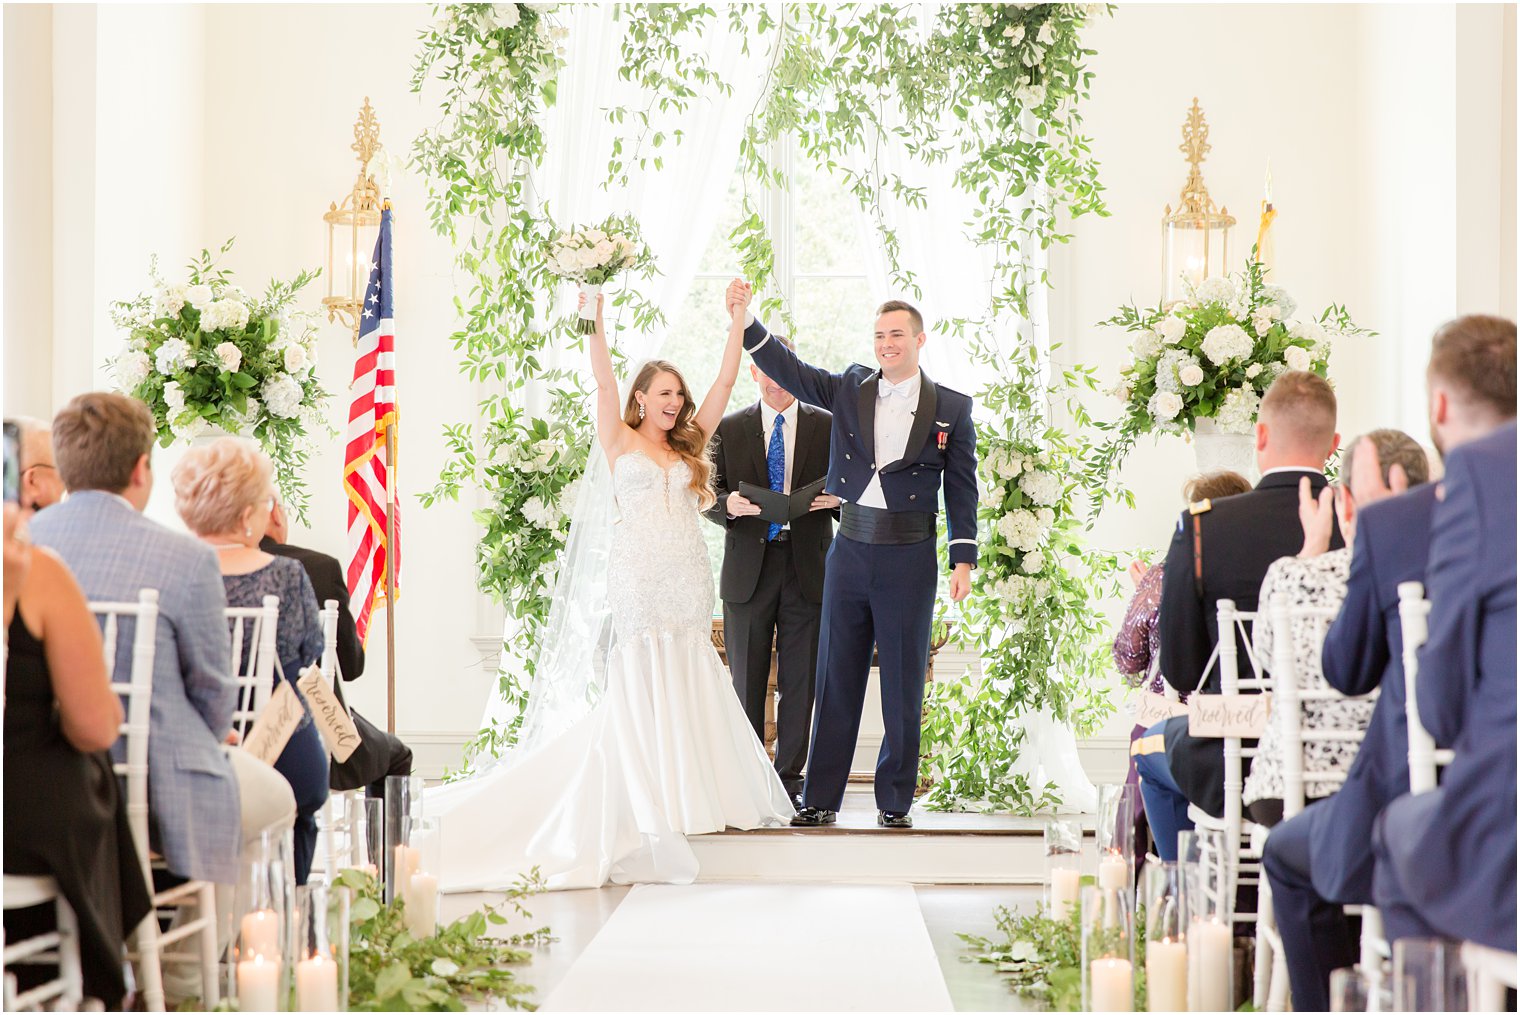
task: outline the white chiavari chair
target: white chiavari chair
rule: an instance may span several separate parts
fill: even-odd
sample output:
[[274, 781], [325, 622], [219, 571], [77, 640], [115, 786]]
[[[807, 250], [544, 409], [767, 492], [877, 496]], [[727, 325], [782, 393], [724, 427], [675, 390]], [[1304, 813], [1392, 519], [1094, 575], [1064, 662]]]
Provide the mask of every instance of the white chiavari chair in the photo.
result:
[[[259, 607], [228, 607], [225, 611], [230, 637], [230, 662], [234, 669], [234, 679], [237, 686], [237, 701], [233, 716], [233, 727], [244, 740], [272, 693], [275, 667], [277, 662], [277, 636], [279, 601], [277, 596], [267, 595]], [[248, 654], [244, 659], [245, 646]]]
[[[1301, 626], [1310, 624], [1314, 642], [1321, 645], [1338, 609], [1292, 605], [1289, 595], [1277, 593], [1269, 605], [1272, 622], [1272, 665], [1270, 669], [1274, 718], [1280, 723], [1283, 758], [1283, 820], [1299, 815], [1305, 806], [1307, 782], [1342, 784], [1347, 773], [1332, 769], [1305, 769], [1303, 753], [1306, 743], [1362, 742], [1365, 731], [1304, 728], [1303, 705], [1339, 701], [1375, 701], [1378, 692], [1350, 699], [1329, 687], [1310, 689], [1302, 687], [1294, 651], [1294, 636]], [[1253, 1001], [1258, 1010], [1285, 1011], [1288, 1000], [1288, 980], [1281, 942], [1272, 914], [1270, 892], [1266, 878], [1261, 878]], [[1258, 836], [1258, 849], [1265, 844], [1267, 829]]]
[[[1225, 847], [1218, 860], [1223, 866], [1219, 883], [1236, 899], [1240, 886], [1258, 887], [1263, 880], [1261, 875], [1258, 825], [1244, 818], [1242, 797], [1244, 759], [1255, 756], [1256, 748], [1245, 746], [1241, 737], [1224, 737], [1223, 742], [1224, 764], [1224, 815], [1217, 819], [1193, 804], [1188, 807], [1189, 816], [1198, 828], [1224, 832]], [[1268, 683], [1255, 656], [1247, 625], [1256, 621], [1257, 613], [1237, 610], [1232, 600], [1220, 600], [1217, 605], [1218, 639], [1215, 655], [1220, 676], [1220, 694], [1227, 696], [1262, 692], [1268, 689]], [[1234, 923], [1256, 925], [1259, 913], [1240, 911], [1232, 905]], [[1249, 674], [1242, 677], [1239, 664], [1239, 643], [1245, 644]], [[1242, 636], [1237, 643], [1236, 632]]]
[[[50, 1001], [57, 1010], [77, 1010], [83, 999], [82, 970], [79, 949], [77, 918], [54, 878], [44, 875], [33, 876], [5, 874], [3, 878], [3, 905], [5, 910], [25, 909], [53, 903], [56, 924], [54, 930], [15, 941], [6, 940], [3, 951], [4, 979], [4, 1009], [8, 1011], [42, 1010]], [[29, 964], [57, 965], [57, 975], [24, 991], [19, 990], [12, 967]]]
[[[1437, 787], [1439, 769], [1451, 763], [1453, 752], [1447, 749], [1437, 749], [1432, 736], [1424, 727], [1419, 715], [1417, 692], [1418, 652], [1428, 639], [1428, 620], [1431, 604], [1424, 596], [1423, 583], [1411, 581], [1398, 586], [1400, 618], [1403, 642], [1410, 790], [1412, 795], [1432, 791]], [[1505, 990], [1517, 986], [1517, 955], [1465, 941], [1462, 947], [1463, 962], [1468, 971], [1469, 1001], [1473, 1011], [1503, 1011], [1507, 1009]]]
[[[352, 796], [364, 793], [362, 789], [330, 793], [323, 807], [320, 825], [321, 847], [319, 851], [323, 861], [322, 872], [330, 881], [342, 866], [338, 861], [340, 855], [347, 855], [347, 841], [352, 832], [352, 816], [348, 801]], [[321, 624], [323, 633], [322, 672], [329, 685], [336, 689], [340, 678], [337, 656], [337, 638], [339, 611], [337, 599], [325, 600], [321, 614]]]
[[[151, 852], [149, 827], [148, 758], [155, 647], [158, 591], [144, 588], [137, 603], [91, 603], [91, 609], [102, 621], [108, 671], [114, 671], [121, 618], [131, 618], [134, 623], [131, 671], [127, 683], [113, 680], [112, 689], [127, 699], [124, 727], [126, 761], [113, 766], [117, 774], [126, 778], [128, 819], [147, 883], [152, 890], [154, 869], [165, 869]], [[193, 879], [160, 892], [152, 891], [153, 907], [133, 936], [128, 957], [136, 964], [144, 1007], [154, 1011], [165, 1010], [162, 969], [165, 962], [199, 962], [204, 993], [202, 1000], [210, 1010], [220, 1001], [217, 972], [218, 950], [214, 884]], [[159, 911], [193, 911], [195, 916], [179, 921], [168, 931], [160, 931]], [[194, 953], [169, 952], [172, 945], [193, 939], [197, 946]]]

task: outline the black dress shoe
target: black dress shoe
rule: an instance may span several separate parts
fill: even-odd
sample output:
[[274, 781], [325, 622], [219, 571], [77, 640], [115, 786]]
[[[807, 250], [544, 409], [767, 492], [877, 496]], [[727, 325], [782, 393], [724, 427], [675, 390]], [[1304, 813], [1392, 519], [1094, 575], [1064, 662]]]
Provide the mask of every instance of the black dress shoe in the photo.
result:
[[803, 797], [801, 793], [791, 794], [791, 801], [794, 805], [794, 809], [799, 812], [805, 809], [805, 805], [803, 801]]
[[901, 813], [882, 810], [878, 812], [878, 825], [887, 828], [913, 828], [913, 823], [911, 816], [905, 812]]
[[802, 807], [791, 820], [790, 824], [795, 827], [817, 827], [834, 824], [837, 819], [837, 811], [811, 807]]

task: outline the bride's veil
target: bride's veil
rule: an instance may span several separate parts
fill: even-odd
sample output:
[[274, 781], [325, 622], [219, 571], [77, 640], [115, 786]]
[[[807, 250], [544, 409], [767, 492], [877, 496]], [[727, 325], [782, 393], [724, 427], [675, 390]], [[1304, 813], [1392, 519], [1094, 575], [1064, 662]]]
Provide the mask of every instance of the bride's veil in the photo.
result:
[[[614, 644], [607, 578], [617, 512], [611, 472], [601, 446], [593, 443], [575, 498], [566, 545], [558, 563], [548, 618], [540, 633], [526, 707], [515, 743], [498, 758], [478, 754], [469, 766], [472, 773], [511, 763], [562, 734], [591, 711], [605, 687], [607, 663]], [[514, 720], [513, 703], [493, 689], [482, 717], [482, 729], [504, 728]], [[513, 666], [512, 639], [522, 637], [521, 625], [509, 616], [503, 631], [502, 666]], [[619, 405], [623, 404], [627, 392], [620, 392]]]

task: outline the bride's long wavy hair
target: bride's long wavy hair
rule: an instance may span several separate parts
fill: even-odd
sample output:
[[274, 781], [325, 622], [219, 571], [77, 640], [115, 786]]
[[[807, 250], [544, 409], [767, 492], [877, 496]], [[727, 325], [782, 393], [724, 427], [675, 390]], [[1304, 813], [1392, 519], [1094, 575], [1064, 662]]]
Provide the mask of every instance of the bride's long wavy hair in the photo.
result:
[[713, 466], [709, 455], [709, 438], [693, 420], [698, 408], [683, 375], [675, 365], [666, 360], [652, 360], [645, 363], [636, 375], [625, 404], [623, 422], [636, 430], [641, 422], [636, 394], [648, 392], [657, 374], [668, 373], [675, 378], [684, 402], [668, 435], [668, 443], [688, 465], [691, 473], [690, 486], [697, 496], [701, 510], [705, 510], [717, 502], [712, 487]]

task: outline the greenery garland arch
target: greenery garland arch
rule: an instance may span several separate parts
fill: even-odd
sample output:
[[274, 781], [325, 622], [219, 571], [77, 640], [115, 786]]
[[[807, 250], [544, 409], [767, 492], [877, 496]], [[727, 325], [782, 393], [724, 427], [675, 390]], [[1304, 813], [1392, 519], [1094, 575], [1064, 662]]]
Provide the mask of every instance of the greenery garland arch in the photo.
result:
[[[646, 102], [606, 111], [616, 128], [603, 185], [626, 183], [632, 166], [659, 168], [661, 147], [682, 141], [660, 125], [704, 94], [732, 89], [682, 38], [729, 30], [768, 55], [769, 75], [740, 141], [745, 210], [730, 239], [746, 274], [763, 294], [775, 273], [774, 250], [757, 202], [762, 190], [787, 181], [764, 157], [771, 139], [791, 134], [805, 157], [829, 169], [875, 222], [896, 286], [917, 290], [890, 224], [892, 207], [923, 207], [926, 196], [883, 165], [881, 145], [896, 144], [921, 163], [953, 166], [955, 184], [975, 201], [965, 240], [991, 249], [995, 268], [984, 315], [944, 323], [986, 371], [978, 449], [982, 460], [982, 555], [958, 637], [983, 658], [983, 673], [932, 685], [923, 739], [928, 806], [1035, 810], [1054, 800], [1015, 771], [1025, 715], [1042, 710], [1082, 735], [1113, 710], [1105, 691], [1108, 662], [1098, 601], [1116, 591], [1117, 561], [1083, 539], [1113, 478], [1092, 468], [1094, 426], [1076, 396], [1097, 386], [1091, 369], [1052, 370], [1025, 329], [1012, 350], [996, 343], [994, 323], [1025, 316], [1035, 288], [1048, 284], [1037, 253], [1069, 239], [1066, 223], [1083, 214], [1107, 214], [1079, 111], [1090, 84], [1080, 29], [1107, 6], [1071, 4], [740, 4], [736, 5], [614, 4], [612, 15], [625, 21], [621, 72]], [[478, 552], [480, 586], [502, 600], [522, 627], [527, 659], [546, 613], [553, 565], [565, 541], [571, 489], [592, 443], [582, 377], [556, 365], [551, 350], [579, 343], [572, 321], [548, 316], [544, 294], [553, 290], [543, 251], [558, 227], [546, 210], [529, 207], [524, 171], [544, 158], [544, 113], [555, 101], [567, 37], [555, 4], [466, 4], [434, 7], [434, 24], [422, 32], [413, 89], [442, 86], [441, 120], [414, 143], [413, 161], [428, 179], [431, 223], [452, 241], [468, 289], [455, 300], [463, 324], [452, 337], [466, 375], [495, 388], [479, 405], [479, 421], [447, 428], [451, 455], [426, 503], [478, 487], [490, 504], [475, 514], [485, 531]], [[635, 329], [660, 321], [634, 284], [614, 297]], [[482, 730], [470, 750], [496, 753], [513, 738], [512, 727]], [[524, 701], [526, 668], [503, 666], [500, 693]], [[760, 312], [785, 317], [789, 309], [770, 295]]]

